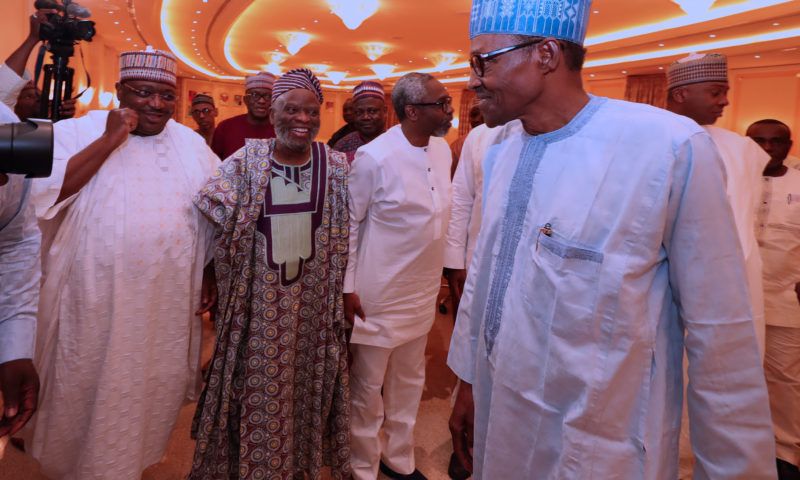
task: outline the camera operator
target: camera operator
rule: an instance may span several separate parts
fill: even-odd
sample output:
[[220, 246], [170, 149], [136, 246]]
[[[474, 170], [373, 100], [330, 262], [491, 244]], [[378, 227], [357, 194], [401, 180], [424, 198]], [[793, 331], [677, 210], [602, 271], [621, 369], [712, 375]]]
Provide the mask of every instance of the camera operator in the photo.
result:
[[[32, 81], [30, 73], [25, 69], [29, 56], [40, 40], [40, 29], [42, 24], [47, 23], [47, 14], [56, 13], [58, 10], [40, 9], [30, 16], [30, 25], [29, 34], [19, 47], [7, 58], [0, 68], [0, 95], [0, 101], [15, 110], [20, 120], [26, 120], [31, 117], [39, 117], [39, 98], [33, 98], [34, 93], [39, 96], [40, 92]], [[60, 108], [60, 118], [70, 118], [74, 116], [76, 99], [64, 100]]]
[[[39, 385], [39, 379], [32, 362], [34, 347], [41, 272], [40, 261], [41, 236], [36, 221], [32, 203], [28, 200], [31, 180], [21, 175], [7, 175], [0, 172], [0, 393], [3, 399], [3, 413], [0, 419], [0, 437], [17, 432], [28, 420], [37, 408]], [[7, 105], [0, 103], [0, 124], [19, 121], [16, 116]], [[6, 84], [0, 82], [0, 94], [6, 93]]]

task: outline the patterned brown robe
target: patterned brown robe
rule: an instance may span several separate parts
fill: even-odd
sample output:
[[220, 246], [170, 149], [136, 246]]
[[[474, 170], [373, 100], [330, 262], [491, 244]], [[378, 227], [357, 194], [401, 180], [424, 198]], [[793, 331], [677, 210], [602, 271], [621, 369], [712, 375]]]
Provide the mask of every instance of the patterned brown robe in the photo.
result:
[[[349, 166], [343, 154], [329, 150], [323, 143], [313, 143], [311, 161], [303, 167], [284, 167], [271, 160], [275, 140], [251, 140], [226, 161], [194, 200], [197, 207], [217, 225], [215, 260], [219, 298], [216, 326], [217, 341], [205, 388], [196, 411], [192, 433], [197, 442], [190, 479], [289, 479], [307, 473], [310, 479], [319, 479], [322, 466], [330, 466], [333, 479], [349, 476], [349, 394], [342, 289], [348, 249], [347, 177]], [[312, 251], [309, 258], [300, 258], [299, 273], [287, 276], [286, 267], [273, 262], [270, 220], [276, 215], [311, 214]], [[273, 204], [269, 188], [271, 178], [277, 175], [311, 195], [308, 203]]]

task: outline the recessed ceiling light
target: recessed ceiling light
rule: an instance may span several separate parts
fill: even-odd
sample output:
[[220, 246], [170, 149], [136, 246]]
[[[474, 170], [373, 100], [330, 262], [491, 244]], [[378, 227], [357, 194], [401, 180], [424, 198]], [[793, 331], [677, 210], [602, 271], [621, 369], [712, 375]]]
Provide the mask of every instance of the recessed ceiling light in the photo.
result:
[[427, 57], [423, 57], [424, 60], [427, 60], [429, 58]]
[[305, 27], [300, 27], [302, 28], [299, 30], [304, 31], [307, 29]]
[[318, 23], [318, 20], [313, 20], [313, 23]]
[[755, 59], [756, 57], [757, 59], [762, 57], [759, 55], [755, 55]]
[[114, 24], [119, 24], [119, 21], [114, 21]]
[[780, 24], [781, 23], [776, 22], [771, 25], [775, 26], [779, 26]]
[[111, 10], [107, 12], [110, 14], [113, 14], [114, 12], [115, 11]]
[[199, 22], [196, 20], [195, 20], [192, 22], [196, 24]]
[[623, 74], [627, 74], [627, 71], [626, 70], [622, 70], [621, 73]]
[[595, 77], [595, 74], [591, 73], [593, 74], [590, 74], [590, 77]]
[[201, 14], [203, 12], [201, 10], [197, 10], [196, 12], [197, 14]]
[[711, 38], [715, 38], [717, 36], [714, 34], [709, 34], [710, 39]]
[[662, 43], [659, 43], [658, 45], [659, 47], [663, 47], [666, 45]]
[[130, 41], [133, 40], [129, 37], [125, 39], [128, 41]]
[[598, 14], [600, 12], [598, 10], [594, 10], [593, 12], [594, 14]]
[[663, 70], [665, 68], [663, 66], [659, 66], [658, 68], [659, 70]]
[[195, 46], [198, 44], [195, 42], [193, 42], [192, 45]]
[[407, 62], [411, 63], [414, 61], [410, 60]]

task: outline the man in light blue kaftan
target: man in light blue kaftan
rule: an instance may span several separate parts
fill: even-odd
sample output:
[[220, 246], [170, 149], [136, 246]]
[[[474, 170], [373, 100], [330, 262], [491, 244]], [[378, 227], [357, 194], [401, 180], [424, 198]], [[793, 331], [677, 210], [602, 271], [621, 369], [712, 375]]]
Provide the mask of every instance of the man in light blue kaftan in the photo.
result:
[[468, 86], [474, 89], [489, 127], [520, 118], [525, 131], [489, 148], [484, 159], [483, 220], [452, 339], [448, 364], [467, 385], [459, 393], [450, 423], [457, 453], [469, 463], [470, 414], [474, 405], [474, 478], [599, 479], [676, 479], [682, 395], [681, 359], [685, 345], [689, 361], [689, 408], [696, 463], [695, 478], [762, 479], [775, 478], [774, 451], [765, 384], [748, 300], [742, 254], [725, 191], [719, 156], [709, 136], [695, 122], [652, 107], [590, 96], [583, 91], [580, 78], [588, 0], [568, 0], [544, 9], [545, 0], [534, 1], [542, 8], [474, 0], [472, 15], [472, 75]]

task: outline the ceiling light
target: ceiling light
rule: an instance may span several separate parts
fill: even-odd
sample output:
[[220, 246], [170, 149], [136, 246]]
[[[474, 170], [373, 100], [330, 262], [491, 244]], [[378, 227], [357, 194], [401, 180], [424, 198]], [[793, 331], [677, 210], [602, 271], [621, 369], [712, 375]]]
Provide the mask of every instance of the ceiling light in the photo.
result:
[[662, 43], [659, 43], [658, 45], [659, 47], [663, 47], [666, 45]]
[[682, 10], [690, 16], [700, 16], [707, 13], [710, 8], [714, 4], [715, 0], [672, 0], [672, 2], [678, 4]]
[[303, 47], [309, 43], [311, 39], [311, 35], [303, 32], [288, 32], [277, 36], [279, 40], [286, 45], [286, 50], [292, 55], [294, 55], [300, 51]]
[[117, 25], [119, 24], [119, 21], [114, 21], [114, 24]]
[[377, 42], [370, 42], [368, 43], [362, 44], [362, 49], [368, 58], [372, 61], [376, 60], [390, 51], [390, 47], [388, 44]]
[[272, 63], [280, 65], [282, 63], [288, 58], [287, 54], [280, 52], [263, 52], [263, 56], [267, 61], [268, 63]]
[[328, 66], [330, 65], [320, 64], [307, 64], [306, 67], [311, 70], [314, 74], [318, 75], [318, 76], [323, 74], [332, 67]]
[[627, 71], [626, 70], [622, 70], [621, 73], [623, 74], [627, 74]]
[[365, 20], [374, 14], [378, 8], [378, 0], [327, 0], [333, 14], [339, 16], [347, 28], [353, 30], [357, 29], [361, 24]]
[[395, 68], [395, 65], [381, 64], [374, 64], [369, 66], [375, 73], [377, 77], [381, 80], [383, 80], [390, 75]]
[[198, 14], [203, 13], [199, 10], [197, 10], [196, 13]]
[[128, 41], [130, 41], [133, 40], [129, 37], [125, 39]]
[[781, 23], [776, 22], [771, 25], [775, 26], [779, 26], [780, 24]]
[[710, 39], [711, 38], [715, 38], [717, 36], [714, 34], [709, 34]]
[[199, 22], [196, 20], [194, 20], [193, 23], [196, 24]]
[[328, 71], [326, 74], [327, 79], [331, 81], [333, 84], [337, 85], [345, 78], [347, 74], [346, 72]]
[[593, 74], [590, 74], [590, 77], [595, 77], [595, 74], [591, 73]]
[[760, 55], [757, 55], [753, 56], [757, 59], [762, 57]]
[[458, 55], [453, 53], [441, 53], [434, 56], [435, 67], [439, 72], [443, 72], [446, 68], [450, 66], [458, 59]]
[[658, 68], [659, 70], [663, 70], [665, 68], [663, 66], [659, 66]]

